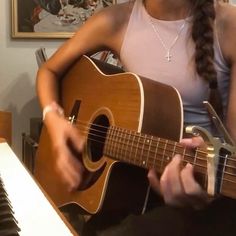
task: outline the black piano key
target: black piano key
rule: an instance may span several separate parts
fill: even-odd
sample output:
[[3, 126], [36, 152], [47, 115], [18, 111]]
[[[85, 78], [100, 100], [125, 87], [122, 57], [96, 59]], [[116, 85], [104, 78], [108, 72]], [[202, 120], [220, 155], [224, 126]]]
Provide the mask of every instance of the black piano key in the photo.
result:
[[0, 190], [0, 199], [5, 198], [7, 198], [8, 197], [6, 193], [7, 192], [4, 192]]
[[[17, 222], [14, 217], [13, 215], [8, 213], [9, 214], [5, 214], [3, 218], [1, 218], [0, 223], [0, 232], [4, 230], [14, 230], [16, 232], [20, 231], [20, 229], [17, 224]], [[1, 232], [0, 235], [2, 235]]]
[[4, 184], [0, 175], [0, 235], [3, 236], [16, 236], [20, 235], [18, 233], [20, 230], [19, 226], [18, 228], [18, 223], [14, 216], [14, 212], [10, 201], [8, 198], [8, 196], [4, 186]]
[[11, 213], [14, 214], [14, 213], [11, 207], [7, 204], [4, 204], [0, 205], [0, 214], [1, 216], [2, 212], [6, 212], [6, 211]]
[[19, 232], [18, 232], [14, 229], [6, 229], [8, 230], [4, 229], [6, 230], [0, 230], [0, 235], [3, 236], [19, 236]]
[[12, 205], [11, 204], [7, 198], [3, 199], [0, 199], [0, 207], [3, 206], [3, 207], [7, 205], [8, 206], [12, 209]]
[[5, 215], [3, 214], [9, 213], [14, 214], [14, 212], [13, 212], [11, 207], [8, 206], [10, 205], [2, 205], [4, 206], [0, 206], [0, 216]]
[[4, 225], [5, 222], [9, 223], [10, 222], [15, 222], [15, 220], [12, 214], [8, 213], [7, 213], [4, 215], [5, 216], [0, 219], [0, 229], [2, 225]]

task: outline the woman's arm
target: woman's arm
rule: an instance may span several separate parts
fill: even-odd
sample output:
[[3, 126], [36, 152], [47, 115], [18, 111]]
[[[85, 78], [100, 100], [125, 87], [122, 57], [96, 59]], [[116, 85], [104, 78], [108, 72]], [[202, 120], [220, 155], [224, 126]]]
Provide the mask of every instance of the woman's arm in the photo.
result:
[[74, 36], [63, 44], [54, 54], [54, 55], [45, 62], [38, 71], [37, 76], [37, 93], [41, 106], [44, 111], [44, 123], [48, 131], [50, 138], [52, 141], [52, 148], [57, 158], [57, 168], [64, 182], [68, 184], [68, 189], [74, 189], [81, 185], [83, 180], [83, 174], [85, 170], [81, 162], [75, 156], [75, 152], [81, 152], [83, 148], [83, 139], [78, 130], [73, 126], [61, 115], [59, 101], [59, 83], [70, 66], [84, 54], [91, 54], [94, 52], [108, 48], [114, 51], [118, 51], [117, 41], [122, 25], [120, 21], [117, 23], [117, 16], [124, 12], [119, 7], [125, 7], [125, 5], [120, 6], [115, 5], [111, 7], [103, 10], [92, 17], [76, 32]]

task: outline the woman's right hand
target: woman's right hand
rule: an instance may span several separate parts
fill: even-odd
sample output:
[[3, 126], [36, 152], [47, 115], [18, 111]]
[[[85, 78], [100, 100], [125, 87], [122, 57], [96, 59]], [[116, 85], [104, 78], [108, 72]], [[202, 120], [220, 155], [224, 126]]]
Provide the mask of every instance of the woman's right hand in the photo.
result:
[[57, 170], [61, 177], [63, 182], [68, 186], [69, 192], [78, 188], [82, 185], [83, 178], [84, 172], [85, 174], [85, 169], [80, 159], [80, 155], [83, 149], [84, 145], [84, 140], [76, 127], [63, 117], [56, 112], [52, 111], [53, 112], [48, 112], [44, 120], [46, 126], [49, 133], [52, 144], [52, 148], [53, 152], [56, 157], [56, 166]]

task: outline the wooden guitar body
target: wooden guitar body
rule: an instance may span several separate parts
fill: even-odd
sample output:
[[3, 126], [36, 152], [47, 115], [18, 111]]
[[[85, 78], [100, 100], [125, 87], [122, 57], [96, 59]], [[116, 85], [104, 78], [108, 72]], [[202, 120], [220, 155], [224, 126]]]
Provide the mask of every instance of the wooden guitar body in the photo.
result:
[[[132, 73], [123, 73], [115, 71], [113, 67], [107, 68], [85, 56], [83, 56], [76, 64], [72, 66], [62, 81], [61, 88], [61, 103], [64, 109], [66, 117], [74, 115], [76, 118], [75, 125], [81, 126], [81, 121], [87, 124], [87, 130], [93, 129], [93, 127], [108, 127], [112, 126], [121, 127], [128, 130], [141, 132], [177, 141], [182, 137], [183, 123], [183, 114], [180, 96], [174, 88], [153, 81], [136, 75]], [[131, 211], [140, 212], [142, 208], [146, 194], [148, 183], [146, 176], [147, 172], [141, 168], [126, 164], [106, 156], [103, 153], [103, 146], [91, 140], [88, 133], [85, 134], [87, 142], [82, 157], [84, 163], [87, 169], [96, 176], [92, 180], [84, 189], [73, 192], [68, 192], [66, 187], [62, 182], [55, 168], [56, 157], [51, 149], [51, 143], [45, 127], [43, 128], [36, 157], [35, 170], [35, 177], [39, 182], [58, 207], [71, 203], [76, 203], [87, 213], [94, 214], [102, 210], [106, 210], [126, 208]], [[79, 104], [77, 109], [75, 109], [75, 104]], [[72, 113], [76, 110], [75, 114]]]

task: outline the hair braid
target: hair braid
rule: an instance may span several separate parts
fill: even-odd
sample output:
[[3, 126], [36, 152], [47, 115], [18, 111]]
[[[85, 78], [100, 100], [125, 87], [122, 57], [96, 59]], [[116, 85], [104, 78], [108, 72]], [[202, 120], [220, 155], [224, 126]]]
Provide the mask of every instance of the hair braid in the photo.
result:
[[222, 104], [220, 96], [218, 89], [217, 80], [217, 74], [214, 65], [214, 29], [215, 13], [214, 0], [191, 0], [193, 5], [193, 16], [192, 37], [195, 44], [195, 58], [196, 70], [200, 77], [209, 82], [209, 86], [211, 90], [210, 93], [209, 100], [219, 115], [222, 115]]
[[196, 50], [195, 55], [195, 60], [197, 73], [205, 80], [215, 84], [216, 76], [216, 72], [214, 66], [214, 50], [213, 46], [214, 40], [213, 26], [215, 18], [215, 11], [213, 3], [213, 0], [207, 0], [197, 1], [195, 0], [194, 12], [193, 19], [192, 33], [192, 37], [195, 43]]

